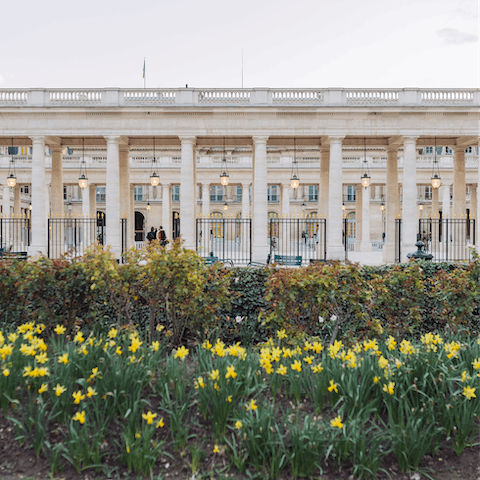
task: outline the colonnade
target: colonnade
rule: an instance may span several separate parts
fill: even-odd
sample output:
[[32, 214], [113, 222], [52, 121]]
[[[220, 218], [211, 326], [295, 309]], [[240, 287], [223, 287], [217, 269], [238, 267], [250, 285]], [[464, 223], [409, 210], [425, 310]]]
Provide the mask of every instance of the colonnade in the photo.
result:
[[[416, 142], [419, 136], [403, 136], [386, 146], [387, 158], [386, 177], [384, 262], [392, 263], [395, 259], [395, 222], [400, 206], [399, 190], [398, 149], [403, 145], [403, 200], [401, 206], [403, 237], [402, 253], [413, 252], [418, 228]], [[318, 214], [327, 217], [327, 258], [332, 259], [344, 259], [342, 195], [342, 135], [323, 136], [320, 147], [321, 159], [317, 178], [309, 178], [308, 182], [318, 184]], [[133, 189], [130, 180], [128, 140], [118, 135], [104, 136], [107, 147], [106, 178], [106, 242], [117, 257], [121, 255], [121, 241], [120, 218], [126, 215], [134, 222]], [[197, 212], [196, 135], [178, 136], [181, 144], [180, 181], [180, 206], [181, 232], [186, 248], [195, 249], [195, 221], [197, 213], [206, 214], [210, 212], [209, 195], [209, 184], [202, 185], [202, 210]], [[252, 261], [264, 262], [268, 254], [267, 147], [269, 135], [253, 136], [252, 200], [251, 209], [253, 230]], [[31, 136], [32, 148], [32, 169], [31, 190], [33, 211], [31, 215], [32, 239], [29, 253], [33, 255], [47, 252], [47, 206], [49, 202], [45, 186], [45, 147], [49, 139], [44, 136]], [[453, 214], [458, 216], [465, 215], [466, 201], [465, 172], [465, 145], [454, 145], [453, 200]], [[51, 184], [51, 214], [63, 214], [63, 182], [62, 145], [49, 145], [52, 151]], [[367, 253], [371, 248], [370, 241], [369, 208], [370, 196], [369, 187], [357, 193], [361, 199], [361, 212], [357, 210], [357, 218], [362, 222], [360, 250]], [[162, 222], [167, 228], [171, 223], [171, 183], [162, 183]], [[82, 193], [82, 214], [87, 215], [95, 214], [95, 185], [89, 185]], [[286, 181], [282, 183], [282, 214], [288, 216], [290, 185]], [[242, 182], [242, 216], [249, 213], [249, 183]], [[8, 188], [4, 186], [3, 211], [10, 211], [10, 196]], [[439, 192], [433, 189], [432, 209], [438, 212]], [[444, 216], [446, 205], [450, 205], [449, 188], [443, 187]], [[133, 243], [133, 228], [129, 228], [129, 243]], [[15, 205], [20, 202], [20, 196], [15, 189]], [[480, 203], [480, 196], [475, 195], [475, 201]], [[478, 203], [476, 210], [480, 211]]]

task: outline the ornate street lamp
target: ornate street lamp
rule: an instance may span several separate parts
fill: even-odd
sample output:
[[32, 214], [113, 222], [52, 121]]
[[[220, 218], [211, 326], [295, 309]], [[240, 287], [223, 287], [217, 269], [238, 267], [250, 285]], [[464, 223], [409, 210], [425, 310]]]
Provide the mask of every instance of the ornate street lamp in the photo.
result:
[[383, 212], [385, 209], [384, 197], [382, 194], [382, 200], [380, 206], [380, 210]]
[[7, 180], [7, 186], [12, 188], [15, 187], [17, 182], [15, 169], [14, 152], [13, 142], [13, 138], [12, 136], [12, 141], [11, 158], [9, 166], [9, 170]]
[[[229, 184], [229, 176], [227, 168], [227, 162], [225, 150], [225, 137], [223, 137], [223, 149], [222, 168], [220, 178], [221, 185], [225, 187]], [[224, 209], [225, 211], [225, 206]]]
[[441, 181], [438, 162], [437, 163], [437, 158], [436, 137], [435, 137], [434, 158], [433, 166], [432, 171], [431, 183], [433, 188], [439, 188], [441, 185]]
[[292, 164], [291, 177], [290, 181], [291, 183], [291, 187], [296, 190], [299, 186], [300, 182], [298, 168], [298, 164], [296, 160], [296, 139], [294, 136], [294, 158]]
[[155, 137], [153, 137], [153, 156], [151, 168], [150, 180], [150, 184], [153, 186], [158, 186], [160, 182], [160, 180], [159, 176], [156, 172], [156, 166], [155, 145]]
[[79, 186], [82, 190], [88, 186], [88, 182], [86, 165], [84, 155], [84, 137], [82, 137], [82, 159], [80, 169], [79, 179], [78, 180]]
[[368, 170], [368, 165], [366, 157], [366, 137], [364, 137], [364, 158], [362, 166], [362, 172], [361, 183], [364, 188], [366, 188], [370, 186], [370, 178]]

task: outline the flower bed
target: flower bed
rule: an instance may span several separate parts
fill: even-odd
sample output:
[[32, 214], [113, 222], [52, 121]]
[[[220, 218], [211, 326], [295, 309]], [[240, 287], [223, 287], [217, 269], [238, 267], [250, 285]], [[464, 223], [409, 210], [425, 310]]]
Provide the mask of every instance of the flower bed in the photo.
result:
[[166, 471], [166, 464], [182, 457], [193, 475], [208, 467], [209, 471], [260, 473], [263, 478], [276, 478], [288, 474], [295, 478], [314, 475], [342, 466], [358, 478], [381, 478], [386, 459], [394, 456], [401, 471], [420, 470], [422, 458], [447, 445], [458, 454], [478, 440], [479, 415], [480, 338], [458, 340], [428, 333], [418, 341], [387, 339], [382, 344], [373, 339], [346, 346], [338, 339], [330, 347], [313, 337], [296, 344], [281, 329], [267, 342], [250, 351], [239, 345], [207, 340], [193, 348], [179, 347], [168, 353], [168, 343], [161, 324], [154, 333], [150, 343], [133, 328], [111, 328], [105, 336], [79, 331], [68, 339], [63, 326], [58, 325], [53, 336], [46, 336], [43, 325], [29, 322], [0, 334], [0, 405], [6, 418], [14, 425], [17, 441], [31, 447], [38, 456], [48, 458], [53, 474], [71, 465], [78, 471], [90, 468], [100, 472], [119, 464], [141, 475], [158, 474]]

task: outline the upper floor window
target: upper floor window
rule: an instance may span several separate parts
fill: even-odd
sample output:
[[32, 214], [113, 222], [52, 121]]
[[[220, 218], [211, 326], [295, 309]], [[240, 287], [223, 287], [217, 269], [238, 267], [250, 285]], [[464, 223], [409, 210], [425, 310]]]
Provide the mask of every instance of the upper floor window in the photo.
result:
[[141, 201], [145, 200], [146, 194], [145, 195], [143, 186], [135, 186], [134, 189], [134, 201]]
[[267, 194], [268, 196], [268, 202], [279, 202], [279, 189], [278, 185], [272, 185], [268, 186]]
[[179, 202], [180, 200], [180, 185], [173, 185], [172, 188], [172, 202]]
[[431, 146], [427, 146], [425, 149], [425, 153], [428, 155], [433, 154], [433, 147]]
[[29, 194], [29, 185], [23, 185], [20, 189], [21, 193], [24, 194]]
[[235, 196], [234, 201], [237, 202], [241, 202], [242, 200], [242, 186], [235, 186]]
[[19, 147], [8, 147], [8, 155], [18, 155], [18, 153]]
[[470, 146], [465, 149], [465, 153], [467, 153], [471, 154], [473, 149], [472, 150], [472, 146]]
[[307, 191], [306, 200], [310, 202], [313, 202], [318, 200], [318, 186], [316, 185], [308, 185], [307, 187]]
[[425, 200], [431, 200], [432, 198], [432, 187], [431, 185], [427, 185], [426, 187], [425, 185], [425, 194], [424, 196]]
[[436, 147], [436, 153], [437, 155], [441, 155], [443, 150], [443, 147]]
[[344, 197], [343, 201], [351, 202], [356, 201], [356, 187], [353, 185], [348, 185], [344, 186]]
[[453, 150], [449, 147], [447, 146], [445, 150], [445, 154], [447, 155], [451, 155], [453, 154]]
[[215, 185], [210, 187], [210, 201], [213, 202], [221, 202], [225, 201], [225, 188], [226, 187], [222, 186]]
[[[96, 201], [99, 202], [105, 202], [106, 196], [106, 187], [104, 186], [97, 186], [96, 189]], [[66, 196], [66, 190], [65, 192], [65, 198]]]

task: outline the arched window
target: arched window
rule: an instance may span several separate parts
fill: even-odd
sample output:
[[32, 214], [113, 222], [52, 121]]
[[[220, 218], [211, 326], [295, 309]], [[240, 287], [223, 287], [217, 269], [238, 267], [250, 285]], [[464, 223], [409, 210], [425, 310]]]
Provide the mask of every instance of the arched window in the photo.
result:
[[355, 212], [350, 212], [347, 217], [347, 237], [350, 238], [355, 238], [356, 236], [356, 216]]

